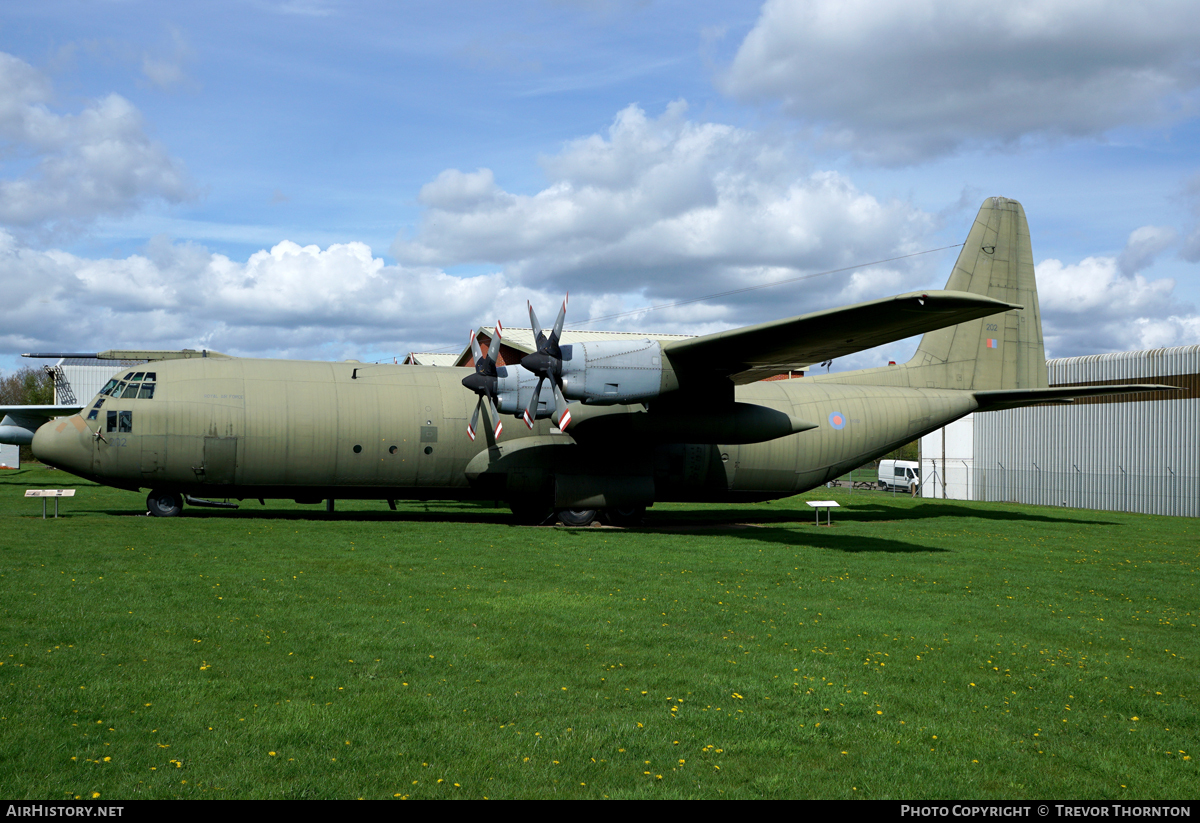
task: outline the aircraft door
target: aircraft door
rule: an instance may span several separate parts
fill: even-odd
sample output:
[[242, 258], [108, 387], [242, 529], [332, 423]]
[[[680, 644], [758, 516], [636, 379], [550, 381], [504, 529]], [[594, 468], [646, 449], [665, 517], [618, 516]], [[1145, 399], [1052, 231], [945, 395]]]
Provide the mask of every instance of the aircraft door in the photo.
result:
[[204, 471], [201, 481], [208, 485], [233, 485], [236, 481], [237, 449], [238, 437], [204, 437]]
[[142, 436], [140, 465], [142, 477], [148, 484], [152, 485], [164, 478], [166, 467], [166, 437], [161, 435]]

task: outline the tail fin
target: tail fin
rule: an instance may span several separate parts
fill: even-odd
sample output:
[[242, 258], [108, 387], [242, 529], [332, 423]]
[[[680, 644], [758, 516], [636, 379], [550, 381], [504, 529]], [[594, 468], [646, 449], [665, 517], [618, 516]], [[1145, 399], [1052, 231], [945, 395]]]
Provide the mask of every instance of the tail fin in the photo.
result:
[[914, 357], [906, 364], [910, 386], [975, 390], [1027, 389], [1048, 387], [1048, 380], [1028, 223], [1020, 202], [992, 196], [981, 206], [945, 289], [981, 294], [1025, 307], [925, 334]]

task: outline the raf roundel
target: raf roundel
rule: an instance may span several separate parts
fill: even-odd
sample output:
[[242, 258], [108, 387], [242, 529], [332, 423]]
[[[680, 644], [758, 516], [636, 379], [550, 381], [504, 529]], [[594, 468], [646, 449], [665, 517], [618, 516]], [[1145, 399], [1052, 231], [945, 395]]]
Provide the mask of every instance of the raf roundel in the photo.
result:
[[829, 423], [834, 429], [839, 430], [843, 429], [846, 424], [846, 418], [841, 412], [835, 411], [830, 414], [828, 418]]

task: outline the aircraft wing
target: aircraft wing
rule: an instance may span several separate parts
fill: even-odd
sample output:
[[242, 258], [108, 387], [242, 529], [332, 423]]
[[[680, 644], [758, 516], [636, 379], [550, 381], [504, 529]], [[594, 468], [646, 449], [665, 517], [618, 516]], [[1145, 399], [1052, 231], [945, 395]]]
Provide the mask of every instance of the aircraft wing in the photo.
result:
[[937, 329], [1022, 307], [976, 294], [953, 291], [929, 291], [898, 296], [668, 343], [662, 348], [677, 372], [729, 377], [737, 385], [752, 383], [768, 377]]
[[1181, 390], [1179, 386], [1148, 384], [1120, 384], [1114, 385], [1054, 387], [1030, 389], [996, 390], [978, 391], [974, 393], [982, 411], [988, 411], [1021, 407], [1042, 403], [1052, 403], [1063, 404], [1086, 398], [1150, 392], [1173, 392]]

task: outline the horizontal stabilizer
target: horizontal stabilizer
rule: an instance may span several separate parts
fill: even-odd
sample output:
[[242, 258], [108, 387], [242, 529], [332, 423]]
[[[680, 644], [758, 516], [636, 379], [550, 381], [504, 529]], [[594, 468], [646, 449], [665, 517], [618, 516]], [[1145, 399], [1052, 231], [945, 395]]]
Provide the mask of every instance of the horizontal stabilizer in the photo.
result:
[[101, 360], [138, 360], [155, 361], [181, 359], [197, 359], [202, 358], [231, 359], [232, 356], [209, 350], [200, 350], [185, 349], [181, 350], [108, 350], [98, 353], [95, 357]]
[[922, 293], [910, 293], [842, 308], [828, 310], [665, 344], [664, 351], [684, 383], [689, 375], [728, 376], [738, 385], [752, 383], [771, 376], [916, 335], [1022, 307], [1018, 305], [977, 294], [952, 291], [930, 291]]
[[1069, 403], [1076, 399], [1160, 391], [1178, 391], [1180, 387], [1167, 385], [1145, 384], [1127, 384], [1121, 385], [1058, 387], [1045, 388], [977, 391], [974, 395], [982, 411], [988, 411], [1021, 407], [1043, 403]]

